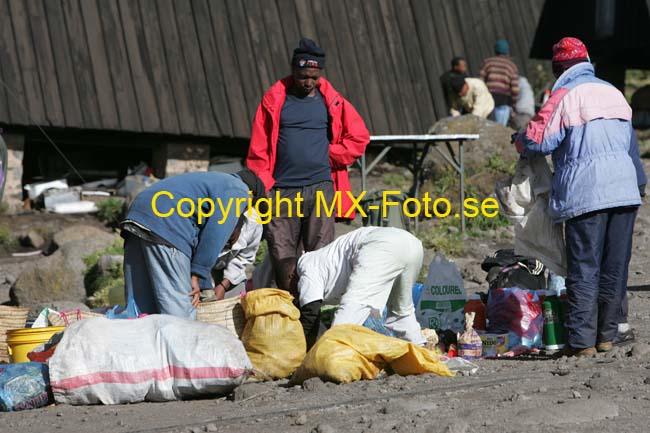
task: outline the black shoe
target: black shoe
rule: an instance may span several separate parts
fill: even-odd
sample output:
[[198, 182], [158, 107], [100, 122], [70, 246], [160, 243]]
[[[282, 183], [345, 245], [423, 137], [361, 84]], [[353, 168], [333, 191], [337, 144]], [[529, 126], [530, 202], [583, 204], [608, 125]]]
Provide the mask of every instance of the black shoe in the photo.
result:
[[630, 327], [626, 332], [619, 332], [615, 338], [612, 343], [614, 347], [618, 347], [625, 346], [634, 342], [635, 340], [635, 336], [633, 331]]

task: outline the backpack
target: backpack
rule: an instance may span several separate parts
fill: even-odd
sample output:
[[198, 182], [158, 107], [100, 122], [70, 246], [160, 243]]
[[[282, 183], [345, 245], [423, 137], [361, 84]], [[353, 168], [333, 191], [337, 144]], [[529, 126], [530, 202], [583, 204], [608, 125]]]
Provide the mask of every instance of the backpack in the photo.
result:
[[516, 255], [513, 249], [500, 249], [490, 256], [486, 257], [480, 266], [488, 274], [486, 278], [489, 284], [490, 290], [497, 288], [501, 288], [518, 287], [525, 290], [546, 290], [545, 265], [535, 258], [526, 256]]
[[366, 195], [360, 203], [362, 209], [367, 216], [362, 218], [364, 226], [395, 227], [409, 231], [410, 222], [403, 212], [403, 203], [409, 197], [403, 193], [396, 195], [391, 194], [386, 197], [388, 201], [398, 203], [398, 206], [392, 205], [386, 207], [386, 215], [382, 215], [383, 207], [384, 191], [376, 191]]

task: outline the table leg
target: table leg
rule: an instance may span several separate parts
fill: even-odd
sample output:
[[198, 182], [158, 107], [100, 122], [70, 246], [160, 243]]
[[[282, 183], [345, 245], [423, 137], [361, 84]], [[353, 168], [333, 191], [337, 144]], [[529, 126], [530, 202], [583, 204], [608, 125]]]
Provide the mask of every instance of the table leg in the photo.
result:
[[461, 139], [459, 142], [459, 156], [460, 178], [460, 203], [461, 225], [461, 233], [465, 233], [465, 217], [464, 210], [465, 190], [464, 192], [465, 184], [464, 165], [463, 142]]

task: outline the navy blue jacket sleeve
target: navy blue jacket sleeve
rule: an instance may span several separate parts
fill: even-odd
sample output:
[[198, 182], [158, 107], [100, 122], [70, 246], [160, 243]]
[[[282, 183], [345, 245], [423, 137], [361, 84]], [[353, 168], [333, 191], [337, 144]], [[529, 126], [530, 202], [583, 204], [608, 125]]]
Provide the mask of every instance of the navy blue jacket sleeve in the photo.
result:
[[[214, 214], [201, 225], [199, 230], [197, 243], [192, 257], [191, 266], [191, 272], [201, 278], [201, 288], [210, 288], [210, 271], [215, 264], [220, 253], [222, 251], [236, 226], [238, 220], [238, 216], [245, 210], [245, 204], [240, 201], [240, 208], [236, 209], [236, 202], [237, 198], [245, 198], [248, 196], [247, 189], [244, 183], [237, 178], [237, 183], [233, 183], [232, 187], [227, 194], [211, 194], [211, 198], [220, 197], [223, 205], [227, 209], [224, 213], [217, 203]], [[228, 210], [229, 202], [231, 207]]]

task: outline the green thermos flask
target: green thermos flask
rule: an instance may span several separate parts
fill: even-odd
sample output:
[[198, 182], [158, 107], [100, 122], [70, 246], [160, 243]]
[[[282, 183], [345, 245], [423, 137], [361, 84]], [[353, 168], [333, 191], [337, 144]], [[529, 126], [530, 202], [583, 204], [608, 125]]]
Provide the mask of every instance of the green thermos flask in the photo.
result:
[[559, 350], [563, 348], [565, 343], [565, 335], [562, 316], [560, 312], [560, 301], [557, 296], [547, 296], [542, 304], [542, 311], [544, 319], [544, 326], [543, 330], [545, 345], [546, 350]]

